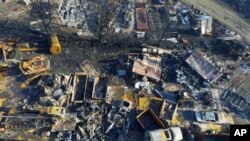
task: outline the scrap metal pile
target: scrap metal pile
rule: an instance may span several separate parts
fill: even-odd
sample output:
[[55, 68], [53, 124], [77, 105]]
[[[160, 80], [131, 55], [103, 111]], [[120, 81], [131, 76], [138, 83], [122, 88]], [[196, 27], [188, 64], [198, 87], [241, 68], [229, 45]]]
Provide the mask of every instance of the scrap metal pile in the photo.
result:
[[[164, 129], [174, 125], [172, 122], [176, 116], [177, 109], [179, 104], [178, 99], [172, 100], [168, 100], [169, 92], [177, 91], [176, 96], [180, 95], [181, 90], [176, 90], [164, 89], [164, 87], [170, 85], [162, 81], [163, 84], [159, 83], [162, 79], [162, 73], [168, 74], [170, 70], [176, 69], [180, 64], [176, 64], [172, 66], [168, 66], [162, 62], [165, 57], [176, 59], [180, 62], [184, 63], [185, 61], [178, 57], [178, 55], [159, 48], [154, 47], [154, 52], [151, 52], [152, 46], [141, 49], [141, 53], [130, 53], [127, 57], [128, 67], [124, 70], [127, 76], [116, 74], [117, 75], [107, 74], [100, 74], [88, 61], [84, 61], [81, 65], [82, 71], [75, 72], [74, 74], [55, 74], [49, 71], [49, 61], [43, 56], [34, 57], [29, 60], [22, 60], [19, 67], [22, 73], [28, 77], [24, 83], [26, 84], [24, 88], [28, 89], [35, 88], [33, 92], [39, 95], [29, 97], [18, 103], [18, 112], [13, 115], [6, 113], [6, 122], [9, 126], [5, 126], [6, 131], [14, 128], [18, 130], [35, 130], [37, 134], [45, 138], [50, 138], [55, 136], [59, 139], [72, 140], [109, 140], [116, 139], [121, 140], [126, 137], [131, 127], [131, 118], [134, 125], [137, 120], [138, 127], [148, 131], [159, 129]], [[196, 52], [194, 52], [187, 58], [186, 62], [191, 63], [197, 61], [197, 66], [191, 66], [209, 83], [214, 83], [222, 74], [211, 64]], [[184, 78], [184, 75], [193, 70], [186, 64], [186, 71], [176, 71], [177, 73], [175, 82], [180, 84], [184, 87], [189, 87], [189, 92], [185, 96], [194, 96], [189, 93], [200, 92], [194, 88], [196, 84], [188, 82], [193, 79]], [[11, 121], [13, 117], [19, 119], [22, 113], [32, 114], [32, 121], [28, 121], [22, 124], [27, 124], [30, 126], [20, 126], [15, 124], [21, 124]], [[122, 78], [134, 77], [133, 82], [126, 82], [134, 85], [127, 86], [122, 82]], [[183, 138], [179, 127], [176, 131], [168, 131], [178, 133], [175, 138]], [[35, 86], [31, 85], [40, 73], [39, 81], [36, 82]], [[118, 68], [115, 66], [124, 66], [123, 61], [111, 67]], [[30, 115], [26, 115], [21, 118], [25, 119]], [[37, 126], [38, 123], [44, 123], [40, 126]], [[8, 133], [4, 131], [3, 136]]]

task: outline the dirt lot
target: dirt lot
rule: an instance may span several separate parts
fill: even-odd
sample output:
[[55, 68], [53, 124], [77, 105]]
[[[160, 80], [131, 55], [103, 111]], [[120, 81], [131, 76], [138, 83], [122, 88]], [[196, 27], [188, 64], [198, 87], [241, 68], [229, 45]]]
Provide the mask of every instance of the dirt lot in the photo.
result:
[[247, 43], [250, 44], [250, 22], [246, 19], [245, 19], [228, 6], [227, 4], [219, 0], [180, 0], [184, 3], [189, 5], [193, 5], [197, 8], [202, 10], [209, 15], [210, 15], [226, 26], [230, 29], [240, 34]]

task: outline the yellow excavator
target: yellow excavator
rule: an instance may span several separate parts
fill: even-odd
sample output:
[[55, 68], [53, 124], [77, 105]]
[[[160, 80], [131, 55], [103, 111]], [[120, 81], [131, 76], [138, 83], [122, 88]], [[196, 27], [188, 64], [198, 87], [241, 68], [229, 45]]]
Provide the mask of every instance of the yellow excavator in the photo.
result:
[[[50, 74], [50, 62], [48, 58], [44, 55], [39, 55], [41, 56], [36, 56], [30, 59], [21, 61], [19, 64], [19, 67], [21, 71], [27, 78], [21, 85], [21, 87], [22, 89], [27, 88], [30, 82], [39, 77], [43, 75], [47, 75]], [[50, 51], [51, 54], [59, 54], [62, 50], [62, 48], [58, 39], [56, 35], [52, 33], [53, 34], [49, 34], [48, 39], [49, 51]], [[16, 44], [18, 50], [23, 52], [32, 51], [44, 50], [48, 49], [48, 48], [41, 48], [33, 47], [29, 47], [29, 44], [25, 43], [20, 43], [22, 44]]]
[[66, 112], [65, 108], [56, 106], [52, 106], [44, 107], [35, 106], [32, 108], [36, 111], [39, 111], [40, 114], [45, 114], [43, 113], [53, 116], [57, 116], [63, 118], [64, 118]]
[[27, 87], [31, 81], [41, 76], [42, 75], [48, 75], [50, 72], [50, 62], [48, 57], [44, 55], [39, 55], [41, 56], [36, 56], [32, 58], [27, 60], [23, 60], [23, 61], [19, 63], [19, 68], [23, 74], [24, 75], [28, 78], [21, 84], [21, 88], [27, 88]]
[[[47, 39], [48, 41], [49, 50], [51, 54], [57, 54], [61, 53], [62, 49], [62, 48], [59, 41], [57, 36], [55, 36], [57, 35], [53, 33], [48, 35], [48, 39]], [[43, 50], [47, 50], [48, 48], [44, 48], [30, 47], [28, 43], [21, 43], [16, 45], [18, 50], [23, 52], [36, 51]]]
[[43, 55], [39, 55], [41, 56], [36, 56], [32, 58], [27, 60], [23, 60], [19, 65], [19, 67], [22, 73], [27, 76], [28, 75], [30, 75], [42, 73], [48, 71], [49, 71], [50, 67], [50, 62], [47, 56]]
[[[12, 63], [18, 63], [21, 61], [14, 59], [10, 59], [8, 58], [15, 49], [14, 46], [15, 46], [18, 51], [27, 52], [34, 51], [47, 50], [49, 49], [49, 52], [52, 54], [59, 54], [62, 50], [62, 48], [59, 41], [57, 36], [55, 35], [57, 34], [52, 33], [47, 36], [48, 40], [47, 38], [49, 48], [45, 48], [32, 47], [31, 48], [29, 43], [17, 43], [19, 39], [20, 38], [15, 39], [15, 40], [13, 39], [9, 40], [9, 39], [5, 42], [0, 42], [0, 55], [1, 55], [3, 59], [4, 60], [0, 62], [0, 68], [6, 68]], [[24, 63], [23, 65], [25, 65]]]

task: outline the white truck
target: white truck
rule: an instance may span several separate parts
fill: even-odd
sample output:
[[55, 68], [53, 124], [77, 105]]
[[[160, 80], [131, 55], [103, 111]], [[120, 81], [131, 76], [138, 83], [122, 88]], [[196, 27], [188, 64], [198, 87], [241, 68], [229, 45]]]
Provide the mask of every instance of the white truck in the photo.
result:
[[151, 131], [147, 131], [145, 134], [145, 141], [179, 141], [183, 140], [183, 137], [181, 129], [178, 127], [170, 127], [172, 128], [164, 129], [160, 129]]

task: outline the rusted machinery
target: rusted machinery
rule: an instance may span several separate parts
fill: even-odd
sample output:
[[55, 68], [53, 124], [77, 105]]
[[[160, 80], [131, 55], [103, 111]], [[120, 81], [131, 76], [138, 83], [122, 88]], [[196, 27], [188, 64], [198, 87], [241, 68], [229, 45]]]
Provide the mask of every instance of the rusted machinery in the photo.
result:
[[26, 52], [35, 51], [42, 50], [36, 47], [31, 47], [31, 44], [29, 43], [17, 43], [16, 46], [17, 50], [22, 52]]
[[2, 55], [3, 59], [3, 61], [7, 61], [9, 58], [13, 58], [11, 56], [14, 50], [13, 46], [9, 45], [10, 44], [2, 43], [0, 41], [0, 51]]
[[1, 59], [0, 64], [0, 68], [6, 68], [12, 63], [18, 63], [19, 61], [15, 59], [12, 59], [13, 57], [14, 52], [15, 54], [13, 46], [5, 43], [1, 43], [0, 41], [0, 61]]
[[41, 56], [36, 56], [32, 58], [29, 60], [25, 60], [20, 63], [19, 67], [22, 72], [24, 75], [28, 75], [37, 74], [49, 71], [50, 67], [50, 62], [48, 58], [49, 57], [47, 57], [43, 55], [39, 55]]
[[32, 58], [29, 60], [25, 60], [20, 63], [19, 66], [20, 69], [23, 74], [28, 77], [21, 85], [21, 88], [26, 88], [32, 80], [36, 79], [37, 78], [42, 75], [48, 74], [50, 71], [50, 63], [49, 58], [43, 55], [39, 55], [41, 56], [36, 56]]
[[2, 123], [4, 129], [21, 130], [32, 130], [48, 126], [49, 128], [49, 124], [47, 124], [45, 125], [44, 123], [46, 119], [51, 119], [48, 117], [42, 116], [36, 113], [17, 113], [13, 114], [5, 115], [0, 116], [2, 119], [3, 120]]
[[65, 108], [61, 107], [53, 106], [49, 106], [47, 107], [34, 107], [34, 110], [39, 112], [41, 114], [45, 114], [43, 113], [53, 116], [57, 116], [63, 118], [64, 118], [66, 112]]

